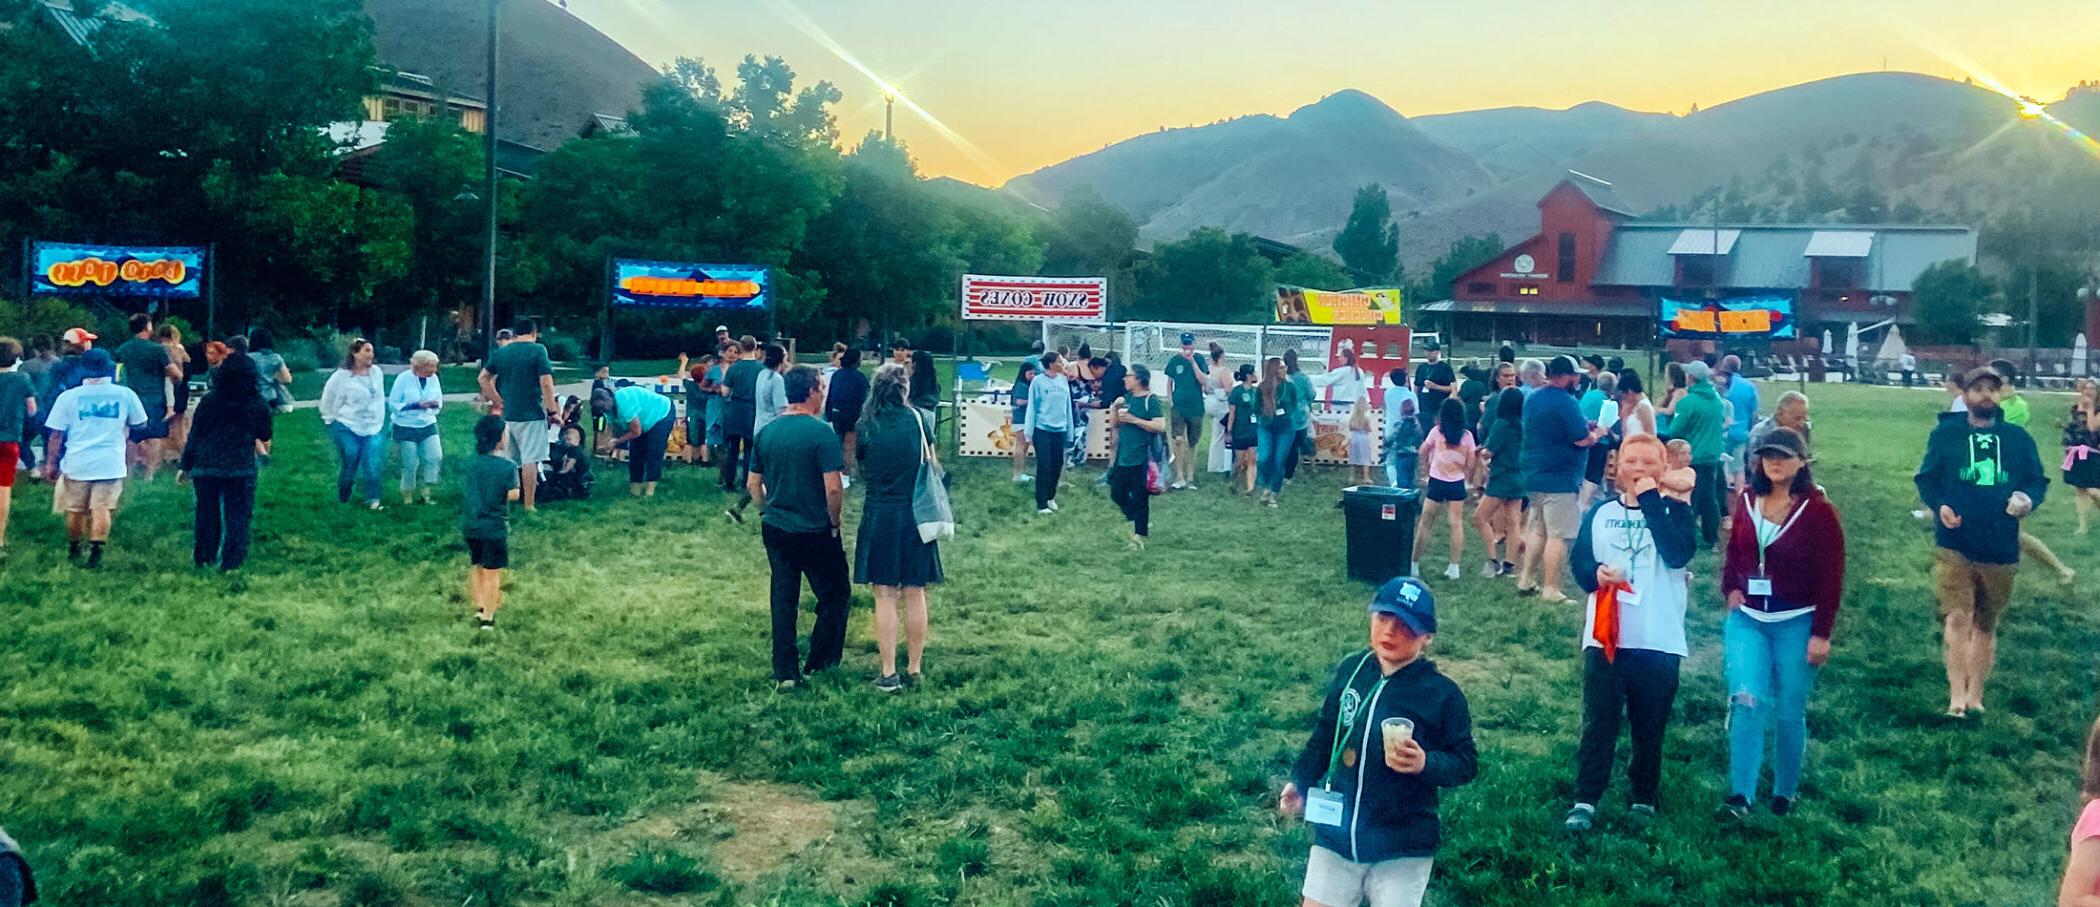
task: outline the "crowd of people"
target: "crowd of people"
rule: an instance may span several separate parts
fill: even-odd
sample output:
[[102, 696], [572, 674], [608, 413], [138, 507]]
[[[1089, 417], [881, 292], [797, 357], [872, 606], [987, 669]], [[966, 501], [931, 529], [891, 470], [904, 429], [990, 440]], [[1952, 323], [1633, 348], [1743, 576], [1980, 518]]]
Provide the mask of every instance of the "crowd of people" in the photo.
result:
[[[1658, 817], [1663, 749], [1686, 655], [1692, 561], [1703, 550], [1717, 557], [1727, 711], [1725, 820], [1749, 817], [1770, 761], [1769, 812], [1788, 816], [1800, 791], [1814, 678], [1829, 657], [1845, 584], [1846, 537], [1835, 505], [1814, 478], [1809, 398], [1789, 390], [1767, 411], [1734, 356], [1669, 364], [1652, 400], [1640, 373], [1598, 357], [1451, 364], [1432, 343], [1418, 367], [1384, 376], [1383, 445], [1373, 442], [1371, 376], [1350, 359], [1314, 377], [1291, 354], [1238, 364], [1187, 334], [1162, 368], [1041, 347], [1019, 365], [1013, 395], [1016, 482], [1032, 480], [1036, 513], [1054, 517], [1067, 468], [1085, 462], [1088, 425], [1103, 419], [1111, 439], [1105, 491], [1130, 524], [1129, 547], [1147, 547], [1153, 495], [1196, 488], [1200, 474], [1229, 474], [1230, 491], [1272, 508], [1308, 451], [1311, 412], [1323, 404], [1348, 413], [1348, 458], [1357, 478], [1421, 490], [1411, 569], [1373, 595], [1367, 647], [1340, 662], [1278, 806], [1315, 826], [1302, 894], [1313, 905], [1420, 903], [1438, 843], [1437, 791], [1472, 781], [1478, 763], [1465, 694], [1425, 656], [1437, 630], [1436, 596], [1419, 565], [1440, 530], [1449, 548], [1443, 578], [1462, 578], [1468, 526], [1482, 538], [1481, 578], [1512, 579], [1517, 594], [1581, 607], [1581, 722], [1565, 829], [1580, 834], [1596, 828], [1623, 728], [1631, 743], [1626, 821], [1637, 828]], [[823, 368], [797, 364], [787, 348], [717, 330], [713, 352], [678, 363], [685, 399], [684, 461], [713, 470], [736, 525], [755, 508], [769, 567], [773, 681], [785, 691], [842, 664], [851, 586], [871, 586], [878, 659], [872, 686], [889, 693], [922, 683], [930, 587], [944, 581], [940, 547], [919, 507], [936, 464], [939, 387], [930, 355], [899, 340], [871, 374], [843, 343]], [[256, 487], [292, 377], [263, 332], [204, 345], [196, 368], [177, 331], [139, 315], [114, 355], [79, 328], [55, 342], [0, 339], [0, 557], [18, 463], [55, 482], [71, 558], [99, 567], [125, 481], [173, 462], [196, 494], [194, 563], [231, 571], [246, 562]], [[586, 450], [584, 412], [557, 399], [550, 360], [530, 320], [516, 324], [484, 363], [460, 513], [474, 623], [492, 629], [510, 566], [510, 510], [588, 493], [591, 454], [626, 457], [633, 496], [654, 496], [679, 414], [669, 396], [596, 370], [587, 410], [596, 443]], [[2073, 576], [2022, 523], [2044, 501], [2048, 480], [2017, 388], [1989, 366], [1949, 379], [1950, 404], [1930, 433], [1914, 482], [1933, 527], [1950, 719], [1983, 714], [1999, 628], [2023, 552]], [[398, 450], [402, 504], [432, 503], [444, 460], [437, 356], [419, 350], [388, 387], [368, 341], [354, 340], [325, 384], [318, 410], [338, 459], [338, 501], [381, 510], [385, 451]], [[2064, 426], [2062, 476], [2077, 503], [2080, 534], [2100, 496], [2100, 386], [2084, 380]], [[2078, 824], [2065, 892], [2100, 893], [2100, 812], [2089, 808]], [[850, 558], [843, 529], [847, 489], [864, 490]], [[797, 636], [804, 584], [817, 602], [806, 651]], [[2100, 730], [2095, 726], [2087, 794], [2100, 797]], [[190, 400], [191, 376], [210, 390]]]

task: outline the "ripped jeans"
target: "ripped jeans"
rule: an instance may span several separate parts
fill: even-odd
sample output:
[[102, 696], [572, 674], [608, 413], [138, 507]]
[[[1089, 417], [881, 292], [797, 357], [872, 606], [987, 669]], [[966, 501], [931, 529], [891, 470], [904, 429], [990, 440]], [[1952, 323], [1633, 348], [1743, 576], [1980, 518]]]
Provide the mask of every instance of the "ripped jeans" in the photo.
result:
[[1760, 622], [1735, 609], [1723, 620], [1724, 674], [1729, 697], [1730, 792], [1754, 802], [1763, 760], [1767, 725], [1776, 726], [1773, 774], [1773, 796], [1795, 797], [1807, 745], [1806, 707], [1816, 671], [1806, 660], [1814, 614], [1804, 614], [1774, 623]]

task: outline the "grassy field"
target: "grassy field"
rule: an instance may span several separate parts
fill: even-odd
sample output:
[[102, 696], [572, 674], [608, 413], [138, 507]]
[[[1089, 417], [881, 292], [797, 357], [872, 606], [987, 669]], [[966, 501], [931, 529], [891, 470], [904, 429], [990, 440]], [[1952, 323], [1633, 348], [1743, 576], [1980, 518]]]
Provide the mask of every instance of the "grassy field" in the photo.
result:
[[[768, 682], [765, 563], [756, 528], [726, 524], [709, 473], [673, 467], [657, 500], [629, 501], [618, 473], [604, 475], [599, 499], [515, 519], [509, 598], [497, 633], [474, 632], [459, 593], [465, 568], [454, 513], [469, 412], [447, 413], [448, 487], [438, 507], [369, 512], [332, 503], [333, 458], [310, 410], [281, 418], [276, 463], [263, 478], [254, 559], [236, 578], [188, 569], [190, 494], [167, 480], [128, 492], [105, 571], [69, 567], [44, 486], [17, 491], [0, 647], [0, 819], [27, 847], [52, 904], [728, 905], [1294, 904], [1309, 837], [1270, 806], [1336, 659], [1363, 643], [1365, 589], [1341, 575], [1340, 469], [1303, 472], [1274, 512], [1227, 495], [1221, 483], [1156, 500], [1153, 548], [1127, 554], [1113, 506], [1081, 475], [1057, 518], [1039, 519], [1002, 462], [954, 463], [962, 533], [945, 551], [951, 582], [935, 591], [927, 685], [892, 697], [874, 691], [869, 596], [857, 589], [846, 666], [798, 694], [776, 696]], [[1562, 834], [1579, 712], [1576, 609], [1516, 598], [1505, 580], [1437, 581], [1443, 624], [1432, 655], [1470, 694], [1482, 756], [1479, 780], [1447, 797], [1434, 905], [2012, 905], [2049, 899], [2077, 804], [2079, 752], [2095, 710], [2096, 596], [2026, 571], [2006, 623], [1989, 716], [1963, 724], [1940, 717], [1945, 693], [1929, 586], [1930, 545], [1908, 479], [1942, 395], [1832, 386], [1815, 390], [1819, 478], [1843, 510], [1853, 550], [1847, 603], [1810, 711], [1812, 746], [1802, 808], [1785, 822], [1716, 823], [1726, 764], [1713, 557], [1698, 561], [1692, 652], [1666, 754], [1663, 820], [1641, 836], [1625, 829], [1623, 778], [1615, 778], [1599, 833], [1577, 841]], [[2078, 568], [2100, 578], [2100, 536], [2073, 538], [2069, 500], [2058, 483], [2031, 526]], [[2035, 399], [2037, 436], [2053, 476], [2064, 396]]]

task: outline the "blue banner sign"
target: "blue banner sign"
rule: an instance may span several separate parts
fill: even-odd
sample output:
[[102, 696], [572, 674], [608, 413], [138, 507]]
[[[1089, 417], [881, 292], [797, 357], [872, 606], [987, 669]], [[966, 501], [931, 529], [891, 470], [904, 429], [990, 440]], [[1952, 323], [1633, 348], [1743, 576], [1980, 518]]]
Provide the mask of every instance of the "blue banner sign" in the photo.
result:
[[615, 259], [613, 263], [612, 300], [614, 305], [645, 306], [671, 308], [742, 309], [763, 310], [768, 306], [769, 272], [764, 266], [708, 264]]
[[202, 296], [208, 250], [198, 247], [109, 246], [48, 242], [33, 242], [30, 257], [30, 294], [60, 296], [133, 296], [194, 299]]

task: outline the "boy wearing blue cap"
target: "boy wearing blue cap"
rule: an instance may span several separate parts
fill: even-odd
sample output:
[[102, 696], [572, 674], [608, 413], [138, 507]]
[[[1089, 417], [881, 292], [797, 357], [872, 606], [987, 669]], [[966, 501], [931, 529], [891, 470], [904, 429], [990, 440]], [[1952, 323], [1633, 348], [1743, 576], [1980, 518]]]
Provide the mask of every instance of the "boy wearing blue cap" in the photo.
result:
[[1195, 483], [1195, 458], [1192, 452], [1199, 448], [1205, 411], [1205, 393], [1210, 367], [1206, 358], [1195, 353], [1195, 333], [1183, 331], [1180, 335], [1180, 351], [1165, 365], [1164, 372], [1169, 380], [1172, 411], [1169, 431], [1173, 479], [1171, 486], [1175, 490], [1192, 489]]
[[77, 370], [82, 383], [56, 396], [47, 421], [47, 476], [54, 479], [62, 475], [66, 484], [55, 494], [55, 502], [66, 515], [70, 559], [79, 559], [83, 542], [89, 546], [87, 568], [99, 568], [128, 467], [126, 457], [131, 430], [146, 426], [149, 416], [135, 391], [114, 382], [115, 362], [106, 350], [90, 349], [80, 355]]
[[1399, 577], [1381, 587], [1369, 605], [1369, 649], [1346, 657], [1337, 667], [1316, 725], [1280, 796], [1279, 809], [1287, 817], [1302, 814], [1313, 827], [1313, 843], [1302, 893], [1306, 907], [1412, 907], [1421, 903], [1430, 878], [1433, 856], [1440, 842], [1439, 789], [1469, 783], [1477, 773], [1477, 757], [1465, 694], [1423, 655], [1437, 628], [1431, 589], [1416, 577]]

